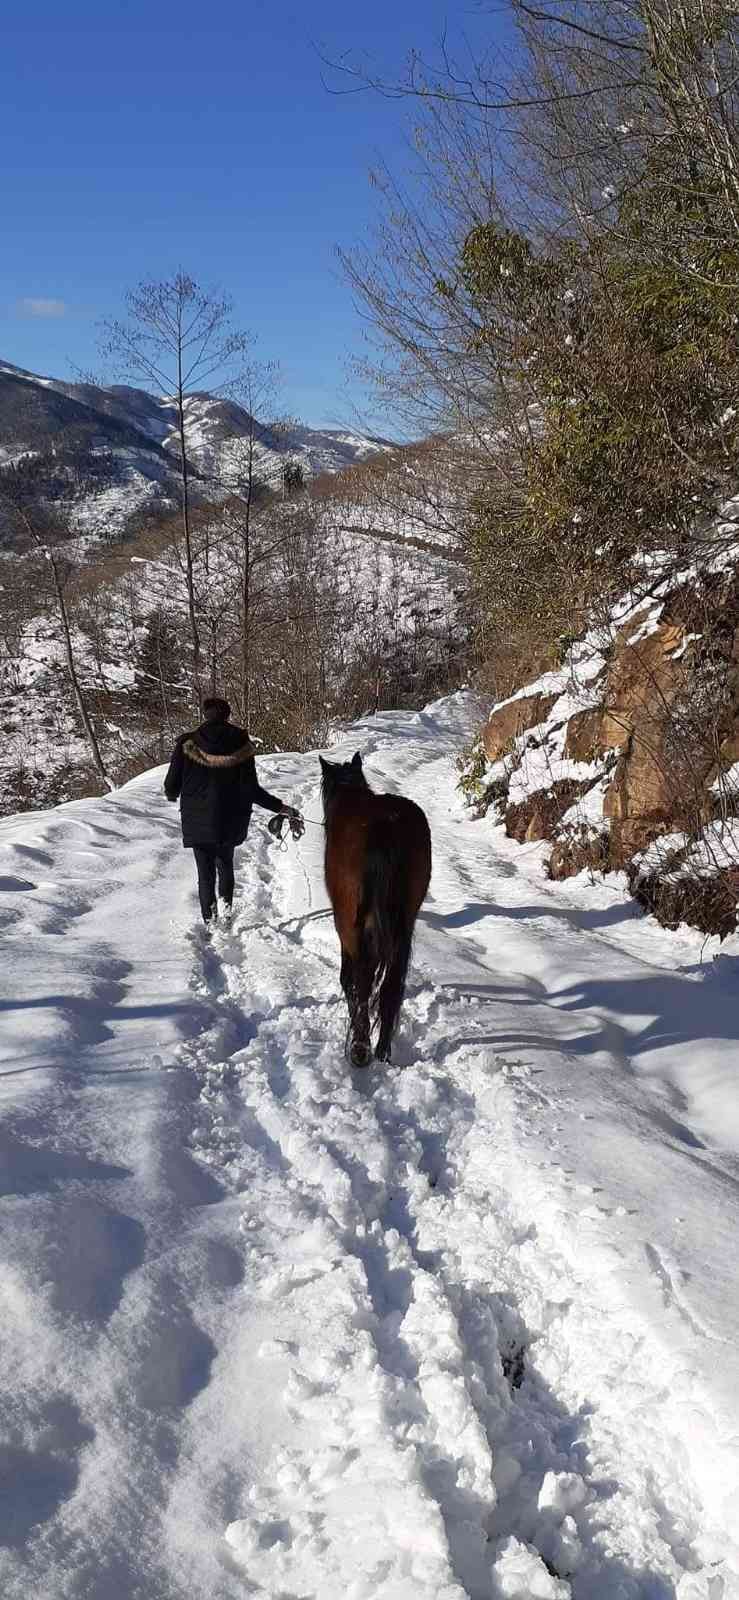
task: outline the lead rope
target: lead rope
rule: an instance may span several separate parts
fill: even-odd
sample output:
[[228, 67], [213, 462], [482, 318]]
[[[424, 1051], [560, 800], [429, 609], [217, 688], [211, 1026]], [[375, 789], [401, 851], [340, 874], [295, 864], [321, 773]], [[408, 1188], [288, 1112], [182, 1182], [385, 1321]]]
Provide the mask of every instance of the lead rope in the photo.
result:
[[287, 850], [287, 840], [283, 839], [284, 825], [288, 824], [292, 837], [297, 843], [305, 833], [305, 822], [301, 814], [297, 813], [289, 817], [283, 813], [276, 813], [268, 823], [268, 830], [276, 840], [279, 848], [283, 851]]

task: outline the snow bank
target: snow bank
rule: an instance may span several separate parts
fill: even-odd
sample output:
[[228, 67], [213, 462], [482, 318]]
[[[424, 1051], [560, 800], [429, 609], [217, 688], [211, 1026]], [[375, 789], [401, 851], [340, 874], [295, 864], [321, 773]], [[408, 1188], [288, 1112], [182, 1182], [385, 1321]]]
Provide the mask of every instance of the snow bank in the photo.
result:
[[[346, 730], [346, 752], [362, 748], [370, 781], [414, 796], [430, 816], [435, 854], [393, 1066], [353, 1075], [346, 1066], [336, 940], [323, 893], [320, 826], [280, 853], [258, 814], [240, 861], [236, 915], [206, 942], [195, 924], [193, 871], [154, 771], [111, 796], [0, 823], [0, 890], [3, 937], [0, 1297], [6, 1357], [0, 1377], [0, 1575], [6, 1600], [182, 1600], [294, 1595], [304, 1600], [735, 1600], [739, 1593], [739, 1314], [735, 1266], [739, 1203], [739, 1119], [736, 1112], [737, 952], [699, 970], [689, 935], [669, 941], [609, 883], [587, 901], [574, 881], [556, 889], [536, 877], [541, 846], [520, 849], [467, 819], [456, 796], [453, 754], [474, 724], [476, 705], [461, 695], [420, 712], [377, 716]], [[262, 759], [261, 777], [317, 823], [319, 767], [314, 755]]]

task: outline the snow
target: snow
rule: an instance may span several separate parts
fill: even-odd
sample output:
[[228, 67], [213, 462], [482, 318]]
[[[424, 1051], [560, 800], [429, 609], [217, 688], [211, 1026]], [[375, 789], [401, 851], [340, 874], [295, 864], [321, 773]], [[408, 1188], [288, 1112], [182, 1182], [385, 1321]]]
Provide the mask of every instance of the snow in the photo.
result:
[[[147, 463], [141, 452], [119, 449], [114, 452], [119, 480], [96, 492], [88, 492], [76, 507], [71, 508], [70, 521], [81, 537], [65, 544], [65, 554], [79, 561], [87, 560], [97, 541], [103, 539], [111, 544], [122, 537], [133, 516], [151, 506], [153, 493], [162, 478], [162, 471], [154, 457]], [[171, 508], [174, 502], [166, 499], [162, 493], [159, 503], [161, 509]]]
[[[605, 788], [602, 759], [596, 762], [581, 762], [565, 757], [564, 752], [570, 718], [577, 713], [597, 705], [602, 691], [597, 687], [603, 664], [602, 659], [597, 655], [579, 658], [565, 671], [548, 673], [527, 688], [526, 695], [540, 694], [557, 696], [545, 720], [517, 736], [506, 766], [511, 770], [507, 794], [508, 804], [520, 804], [538, 791], [548, 791], [556, 783], [567, 781], [592, 785], [589, 805], [587, 794], [564, 815], [563, 823], [602, 820], [602, 801]], [[489, 784], [498, 776], [498, 763], [489, 766], [484, 775]], [[522, 696], [515, 695], [500, 705], [513, 703]]]
[[[225, 404], [221, 398], [206, 394], [193, 394], [185, 400], [185, 420], [189, 455], [206, 477], [212, 476], [222, 487], [243, 482], [249, 430], [254, 429], [254, 469], [258, 477], [275, 487], [280, 485], [286, 461], [299, 461], [306, 477], [325, 472], [334, 473], [349, 465], [392, 450], [390, 443], [372, 437], [297, 426], [281, 428], [277, 425], [251, 422], [248, 413], [241, 406]], [[168, 451], [176, 453], [179, 449], [175, 400], [163, 398], [158, 403], [169, 415], [170, 424], [163, 442]]]
[[739, 791], [739, 762], [732, 764], [720, 777], [716, 778], [710, 787], [712, 792], [718, 794], [724, 793], [733, 796]]
[[674, 831], [659, 836], [634, 857], [642, 876], [647, 875], [664, 867], [668, 858], [685, 850], [689, 842], [689, 836], [681, 831]]
[[[558, 826], [558, 837], [569, 827], [585, 828], [592, 832], [604, 834], [610, 830], [611, 819], [603, 815], [603, 807], [605, 795], [611, 777], [607, 775], [599, 778], [584, 794], [580, 795], [573, 805], [564, 813]], [[590, 773], [595, 769], [591, 768]]]
[[739, 821], [732, 819], [725, 821], [717, 819], [707, 825], [697, 837], [692, 839], [682, 831], [660, 836], [634, 858], [643, 879], [652, 872], [661, 871], [666, 882], [678, 882], [681, 878], [711, 877], [718, 873], [739, 869]]
[[612, 614], [613, 626], [625, 630], [628, 643], [634, 647], [655, 633], [660, 624], [664, 607], [662, 598], [646, 606], [638, 596], [635, 602], [633, 595], [626, 595], [613, 607]]
[[505, 699], [496, 703], [496, 708], [513, 703], [522, 698], [529, 698], [539, 694], [543, 696], [557, 696], [557, 702], [547, 718], [556, 724], [578, 711], [599, 704], [597, 681], [605, 667], [605, 660], [593, 643], [593, 638], [589, 635], [586, 640], [575, 643], [568, 653], [567, 665], [546, 672]]
[[677, 870], [677, 876], [694, 873], [711, 876], [714, 872], [739, 868], [739, 822], [735, 819], [730, 821], [712, 821], [692, 844], [684, 861]]
[[0, 822], [0, 912], [3, 934], [0, 1312], [5, 1360], [0, 1371], [0, 1587], [5, 1600], [241, 1600], [244, 1595], [313, 1600], [736, 1600], [739, 1595], [739, 1303], [735, 1272], [739, 1200], [737, 940], [700, 966], [700, 938], [684, 929], [670, 936], [634, 910], [617, 884], [547, 883], [540, 846], [519, 847], [462, 811], [453, 759], [476, 723], [477, 704], [461, 694], [416, 713], [386, 713], [354, 725], [333, 754], [362, 749], [370, 782], [416, 798], [431, 817], [435, 860], [392, 1066], [356, 1075], [345, 1066], [337, 947], [323, 888], [316, 756], [261, 757], [262, 781], [302, 807], [309, 823], [301, 843], [278, 851], [257, 812], [239, 866], [240, 896], [232, 920], [206, 939], [195, 922], [194, 872], [155, 770], [109, 796]]
[[533, 793], [550, 789], [553, 784], [566, 781], [581, 783], [596, 783], [601, 769], [597, 764], [580, 762], [560, 757], [554, 742], [539, 745], [538, 740], [534, 748], [525, 747], [521, 763], [512, 774], [508, 791], [508, 800], [511, 805], [523, 802]]

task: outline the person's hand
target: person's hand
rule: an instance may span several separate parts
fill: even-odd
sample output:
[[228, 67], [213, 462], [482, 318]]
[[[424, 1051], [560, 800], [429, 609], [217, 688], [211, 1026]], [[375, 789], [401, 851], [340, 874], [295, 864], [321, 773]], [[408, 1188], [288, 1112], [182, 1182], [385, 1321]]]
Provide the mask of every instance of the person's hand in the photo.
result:
[[283, 804], [279, 815], [286, 817], [293, 839], [298, 840], [302, 837], [305, 831], [305, 825], [304, 820], [300, 811], [291, 806]]

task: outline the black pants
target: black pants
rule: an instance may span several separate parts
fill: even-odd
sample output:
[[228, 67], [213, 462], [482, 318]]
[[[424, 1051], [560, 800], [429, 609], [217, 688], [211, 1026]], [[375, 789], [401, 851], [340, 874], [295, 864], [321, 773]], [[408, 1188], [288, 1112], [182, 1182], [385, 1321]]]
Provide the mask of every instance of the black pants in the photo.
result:
[[210, 921], [216, 910], [216, 871], [218, 882], [218, 893], [227, 906], [231, 906], [234, 889], [234, 874], [233, 865], [234, 845], [220, 845], [218, 846], [194, 846], [193, 850], [198, 874], [198, 889], [201, 910], [204, 922]]

